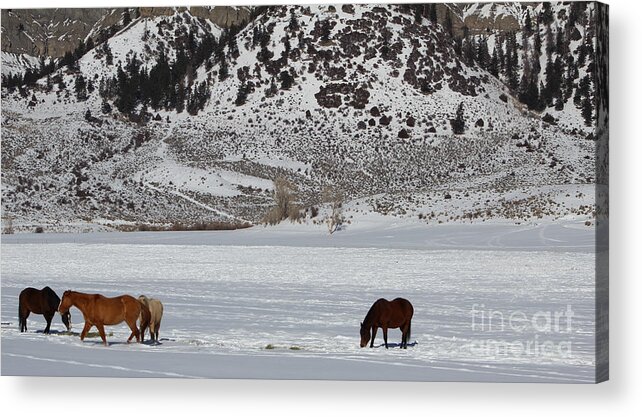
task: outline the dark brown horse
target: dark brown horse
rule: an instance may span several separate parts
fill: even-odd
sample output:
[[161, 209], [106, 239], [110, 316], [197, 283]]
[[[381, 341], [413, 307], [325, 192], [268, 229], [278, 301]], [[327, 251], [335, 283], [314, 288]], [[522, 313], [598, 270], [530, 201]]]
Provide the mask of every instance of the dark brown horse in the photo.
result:
[[85, 324], [80, 336], [83, 341], [87, 333], [92, 326], [96, 327], [105, 346], [107, 346], [104, 325], [116, 325], [125, 321], [130, 328], [132, 332], [127, 341], [129, 343], [134, 336], [139, 343], [140, 341], [140, 334], [136, 322], [142, 310], [144, 319], [149, 323], [149, 310], [144, 306], [135, 298], [129, 295], [123, 295], [111, 298], [105, 297], [99, 294], [87, 294], [68, 290], [63, 293], [62, 301], [60, 302], [59, 311], [63, 314], [69, 311], [70, 307], [74, 306], [80, 310], [84, 316]]
[[360, 333], [361, 337], [360, 348], [365, 347], [369, 340], [372, 349], [377, 331], [377, 328], [382, 327], [385, 346], [388, 349], [387, 333], [389, 328], [399, 328], [402, 332], [402, 339], [400, 347], [405, 349], [411, 334], [411, 321], [414, 311], [412, 304], [408, 300], [401, 298], [396, 298], [392, 302], [382, 298], [376, 301], [369, 310], [364, 320], [361, 324]]
[[[20, 332], [27, 332], [27, 319], [30, 313], [41, 314], [45, 317], [47, 324], [44, 333], [49, 335], [50, 331], [51, 322], [57, 310], [60, 303], [60, 299], [54, 291], [50, 287], [46, 286], [41, 290], [29, 287], [22, 290], [19, 296], [19, 304], [18, 311]], [[67, 312], [61, 315], [62, 321], [69, 332], [71, 329], [71, 315]]]

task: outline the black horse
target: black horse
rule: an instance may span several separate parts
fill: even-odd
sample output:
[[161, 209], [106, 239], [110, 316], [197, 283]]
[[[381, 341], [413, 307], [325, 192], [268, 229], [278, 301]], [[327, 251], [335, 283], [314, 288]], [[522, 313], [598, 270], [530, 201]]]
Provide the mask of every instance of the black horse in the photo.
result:
[[[49, 334], [52, 319], [57, 311], [61, 300], [57, 295], [50, 287], [46, 286], [41, 290], [29, 287], [24, 289], [20, 294], [19, 299], [19, 306], [18, 311], [20, 331], [23, 332], [27, 331], [27, 318], [31, 312], [44, 315], [47, 322], [47, 326], [44, 330], [44, 334]], [[61, 314], [62, 321], [69, 332], [71, 329], [71, 316], [69, 312], [64, 313], [66, 314]]]

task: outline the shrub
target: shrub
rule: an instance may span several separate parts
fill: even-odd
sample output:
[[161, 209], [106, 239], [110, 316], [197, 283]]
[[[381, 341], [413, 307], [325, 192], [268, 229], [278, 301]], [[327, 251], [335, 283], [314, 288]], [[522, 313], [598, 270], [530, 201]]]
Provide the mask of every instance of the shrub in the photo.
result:
[[550, 113], [546, 113], [542, 118], [542, 122], [543, 121], [547, 123], [555, 125], [556, 124], [556, 120]]
[[465, 129], [465, 123], [463, 103], [461, 101], [457, 109], [455, 118], [450, 120], [451, 127], [454, 134], [458, 135], [464, 133]]
[[3, 218], [4, 224], [2, 231], [3, 234], [14, 234], [13, 221], [12, 217], [6, 216], [8, 217]]
[[276, 225], [286, 218], [290, 218], [291, 221], [298, 221], [301, 217], [301, 207], [295, 203], [296, 195], [296, 187], [283, 177], [279, 177], [274, 180], [274, 186], [273, 197], [275, 205], [264, 217], [262, 222], [271, 225]]
[[147, 224], [125, 225], [118, 227], [118, 230], [125, 232], [140, 231], [148, 232], [149, 231], [203, 231], [228, 230], [234, 230], [252, 227], [252, 224], [247, 222], [234, 222], [206, 221], [191, 223], [186, 223], [176, 222], [170, 225]]
[[343, 205], [344, 197], [341, 192], [328, 186], [323, 188], [321, 196], [323, 202], [330, 205], [331, 211], [324, 220], [328, 228], [329, 233], [331, 234], [340, 229], [345, 220], [342, 212], [343, 210]]

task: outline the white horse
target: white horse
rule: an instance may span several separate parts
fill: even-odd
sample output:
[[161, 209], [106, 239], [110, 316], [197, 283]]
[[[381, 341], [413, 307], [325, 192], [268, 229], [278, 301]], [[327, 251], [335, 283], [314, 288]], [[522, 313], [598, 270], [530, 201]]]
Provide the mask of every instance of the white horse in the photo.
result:
[[[150, 333], [150, 337], [152, 341], [158, 342], [159, 336], [159, 331], [162, 317], [163, 313], [163, 304], [158, 300], [153, 298], [149, 298], [144, 295], [140, 295], [138, 299], [141, 303], [147, 307], [150, 313], [149, 326]], [[141, 323], [141, 341], [144, 340], [144, 335], [146, 327], [143, 322], [142, 316], [140, 317]]]

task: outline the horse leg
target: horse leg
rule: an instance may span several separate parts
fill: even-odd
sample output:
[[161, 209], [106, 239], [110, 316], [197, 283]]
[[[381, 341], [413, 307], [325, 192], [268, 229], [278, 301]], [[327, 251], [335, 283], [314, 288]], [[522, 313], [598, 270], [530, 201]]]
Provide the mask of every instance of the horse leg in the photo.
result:
[[140, 336], [140, 333], [137, 328], [134, 328], [129, 336], [129, 338], [127, 338], [127, 343], [130, 343], [135, 336], [136, 338], [136, 343], [142, 343], [143, 341]]
[[408, 343], [410, 336], [410, 323], [409, 321], [407, 328], [406, 328], [404, 344], [404, 349], [407, 349]]
[[384, 343], [387, 350], [388, 349], [387, 334], [388, 328], [386, 327], [382, 327], [383, 335], [384, 339]]
[[155, 324], [155, 341], [158, 342], [159, 337], [160, 321]]
[[141, 342], [139, 329], [136, 325], [136, 317], [132, 320], [128, 320], [127, 323], [130, 328], [132, 332], [127, 341], [127, 343], [131, 343], [130, 342], [135, 335], [137, 343]]
[[27, 330], [27, 319], [31, 311], [27, 310], [26, 311], [22, 311], [19, 318], [20, 324], [21, 332], [26, 332]]
[[411, 321], [412, 319], [410, 318], [407, 323], [405, 335], [405, 340], [404, 349], [407, 349], [409, 338], [410, 340], [411, 334]]
[[[153, 340], [152, 329], [152, 328], [150, 324], [146, 323], [145, 319], [141, 313], [140, 328], [139, 332], [140, 336], [140, 343], [144, 342], [144, 337], [147, 329], [148, 327], [150, 332], [150, 336]], [[130, 337], [130, 341], [132, 336], [133, 338], [133, 331], [131, 336]]]
[[127, 338], [127, 343], [130, 343], [133, 338], [136, 337], [137, 342], [140, 343], [141, 341], [140, 337], [140, 333], [136, 333], [138, 332], [138, 329], [137, 328], [131, 329], [131, 327], [129, 328], [132, 330], [130, 335], [128, 339]]
[[85, 320], [85, 323], [82, 331], [80, 335], [80, 340], [83, 341], [92, 325], [89, 321]]
[[156, 323], [153, 323], [150, 327], [150, 331], [151, 335], [150, 336], [152, 341], [157, 341], [158, 337], [158, 327]]
[[49, 334], [50, 333], [50, 329], [52, 318], [53, 320], [53, 315], [48, 315], [44, 315], [45, 319], [46, 319], [47, 325], [44, 331], [45, 334]]
[[373, 348], [374, 342], [377, 332], [378, 327], [377, 326], [373, 326], [372, 329], [372, 336], [370, 346], [370, 348]]
[[106, 339], [106, 336], [103, 324], [96, 324], [98, 331], [103, 342], [104, 346], [108, 346]]

